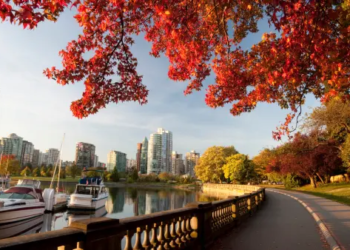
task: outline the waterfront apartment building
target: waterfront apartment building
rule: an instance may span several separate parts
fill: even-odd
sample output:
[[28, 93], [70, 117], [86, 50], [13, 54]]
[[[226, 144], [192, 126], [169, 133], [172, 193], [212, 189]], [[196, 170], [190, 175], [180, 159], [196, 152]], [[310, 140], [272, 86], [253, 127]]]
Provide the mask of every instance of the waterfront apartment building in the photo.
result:
[[148, 153], [147, 172], [148, 174], [153, 173], [158, 174], [162, 172], [171, 172], [171, 156], [173, 145], [173, 139], [172, 132], [165, 130], [162, 128], [158, 128], [157, 133], [151, 134], [148, 146]]
[[148, 146], [148, 150], [147, 169], [147, 174], [152, 174], [150, 173], [158, 174], [162, 172], [161, 165], [161, 149], [162, 137], [160, 134], [154, 133], [156, 134], [151, 134]]
[[25, 140], [22, 143], [22, 147], [21, 160], [22, 166], [23, 166], [28, 163], [32, 163], [33, 157], [34, 147], [33, 143], [29, 142]]
[[142, 143], [142, 146], [140, 158], [140, 168], [139, 172], [142, 174], [146, 174], [147, 173], [147, 169], [148, 153], [148, 140], [146, 136]]
[[185, 160], [185, 174], [187, 174], [191, 176], [191, 177], [195, 177], [194, 166], [198, 163], [200, 156], [200, 154], [193, 150], [190, 152], [186, 153]]
[[107, 156], [107, 170], [110, 171], [114, 171], [112, 170], [116, 167], [119, 173], [120, 172], [126, 172], [127, 161], [127, 157], [126, 154], [118, 151], [110, 151]]
[[94, 160], [94, 167], [98, 167], [98, 162], [99, 158], [96, 154]]
[[86, 168], [94, 167], [95, 161], [95, 149], [96, 149], [94, 145], [89, 143], [79, 142], [76, 144], [76, 148], [75, 161], [76, 165], [80, 168]]
[[140, 172], [141, 156], [142, 147], [142, 143], [137, 143], [137, 147], [136, 160], [136, 167], [138, 172]]
[[172, 153], [172, 162], [171, 173], [174, 175], [180, 175], [184, 174], [184, 162], [182, 154], [177, 154], [176, 150], [175, 152], [174, 150]]
[[32, 164], [33, 168], [39, 167], [40, 165], [39, 166], [39, 161], [40, 151], [36, 149], [34, 149], [33, 153]]
[[54, 166], [59, 163], [58, 161], [60, 157], [60, 152], [59, 150], [54, 148], [49, 148], [51, 149], [46, 150], [47, 158], [47, 165], [51, 165]]
[[13, 133], [8, 136], [9, 137], [4, 137], [0, 139], [0, 143], [2, 150], [1, 154], [2, 153], [4, 155], [13, 155], [15, 156], [17, 160], [21, 162], [22, 158], [22, 150], [23, 138], [18, 136], [14, 133]]

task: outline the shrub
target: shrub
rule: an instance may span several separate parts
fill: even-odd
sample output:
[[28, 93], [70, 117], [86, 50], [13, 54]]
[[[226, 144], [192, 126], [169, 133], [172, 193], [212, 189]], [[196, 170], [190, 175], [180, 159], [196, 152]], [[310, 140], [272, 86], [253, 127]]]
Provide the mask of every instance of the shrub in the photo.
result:
[[290, 174], [286, 174], [288, 175], [284, 178], [284, 184], [285, 188], [289, 189], [293, 188], [298, 187], [300, 186], [298, 181], [294, 178], [296, 177]]

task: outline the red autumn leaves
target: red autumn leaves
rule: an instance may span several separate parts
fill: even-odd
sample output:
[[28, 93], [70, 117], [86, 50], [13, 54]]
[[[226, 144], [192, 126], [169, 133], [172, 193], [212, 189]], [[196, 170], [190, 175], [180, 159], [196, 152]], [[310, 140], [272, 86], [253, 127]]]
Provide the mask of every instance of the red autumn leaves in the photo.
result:
[[[302, 0], [294, 1], [276, 0], [238, 1], [216, 0], [164, 0], [160, 1], [142, 0], [108, 0], [64, 1], [32, 0], [8, 1], [0, 0], [0, 18], [32, 28], [45, 19], [56, 20], [65, 8], [77, 7], [76, 21], [83, 27], [83, 32], [76, 40], [69, 43], [66, 49], [60, 52], [63, 69], [52, 68], [45, 70], [45, 74], [63, 85], [83, 81], [86, 88], [81, 99], [73, 102], [71, 108], [74, 115], [80, 118], [93, 114], [111, 102], [136, 101], [142, 104], [146, 104], [148, 91], [142, 83], [142, 78], [137, 72], [137, 60], [129, 50], [133, 42], [132, 36], [142, 33], [147, 41], [152, 43], [151, 55], [158, 57], [163, 54], [169, 59], [170, 65], [168, 75], [172, 80], [189, 81], [185, 94], [201, 89], [204, 81], [212, 71], [215, 75], [215, 81], [208, 86], [206, 96], [206, 104], [213, 108], [231, 104], [231, 115], [239, 115], [244, 112], [251, 112], [260, 102], [277, 103], [281, 108], [290, 109], [291, 113], [274, 137], [278, 139], [284, 134], [288, 134], [291, 121], [299, 112], [307, 94], [311, 94], [326, 101], [336, 95], [341, 94], [348, 99], [350, 58], [349, 41], [349, 8], [333, 1]], [[257, 24], [264, 17], [277, 32], [264, 34], [261, 41], [248, 49], [243, 49], [240, 45], [247, 35], [258, 31]]]

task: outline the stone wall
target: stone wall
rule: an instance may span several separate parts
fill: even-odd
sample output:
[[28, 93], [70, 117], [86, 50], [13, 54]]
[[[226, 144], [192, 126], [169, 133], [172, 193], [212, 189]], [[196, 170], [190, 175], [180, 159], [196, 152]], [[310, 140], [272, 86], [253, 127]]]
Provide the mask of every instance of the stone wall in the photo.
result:
[[247, 185], [229, 184], [204, 184], [202, 189], [204, 193], [210, 196], [218, 197], [231, 196], [238, 196], [251, 193], [260, 189], [260, 187], [251, 185]]

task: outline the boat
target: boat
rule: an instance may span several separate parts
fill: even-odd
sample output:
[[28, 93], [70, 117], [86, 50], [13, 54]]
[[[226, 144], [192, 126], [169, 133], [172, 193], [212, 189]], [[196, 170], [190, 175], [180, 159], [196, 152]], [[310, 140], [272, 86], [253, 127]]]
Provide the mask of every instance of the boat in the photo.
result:
[[[44, 189], [43, 195], [45, 202], [46, 206], [45, 209], [46, 211], [55, 212], [62, 209], [66, 208], [67, 203], [68, 199], [69, 196], [65, 193], [64, 192], [60, 192], [59, 186], [60, 182], [61, 166], [62, 160], [61, 162], [62, 147], [65, 135], [64, 133], [59, 153], [59, 157], [57, 159], [55, 166], [54, 171], [49, 188]], [[56, 175], [57, 169], [58, 166], [58, 172], [57, 174], [58, 178], [57, 182], [56, 189], [53, 188], [54, 179]]]
[[[85, 177], [80, 179], [73, 194], [71, 194], [69, 199], [68, 206], [68, 210], [97, 210], [105, 205], [106, 201], [107, 201], [108, 195], [105, 185], [103, 183], [102, 177], [97, 177], [89, 178]], [[88, 170], [90, 171], [103, 172], [98, 170]]]
[[8, 189], [4, 191], [0, 195], [0, 224], [10, 223], [24, 220], [38, 216], [43, 215], [45, 210], [45, 203], [42, 196], [42, 191], [40, 188], [40, 181], [32, 180], [28, 179], [18, 180], [17, 185]]

